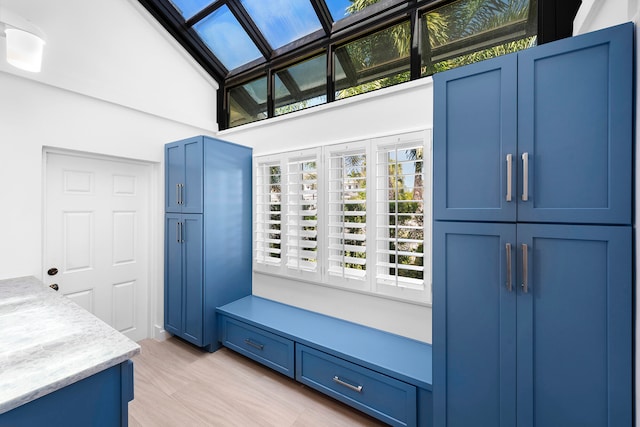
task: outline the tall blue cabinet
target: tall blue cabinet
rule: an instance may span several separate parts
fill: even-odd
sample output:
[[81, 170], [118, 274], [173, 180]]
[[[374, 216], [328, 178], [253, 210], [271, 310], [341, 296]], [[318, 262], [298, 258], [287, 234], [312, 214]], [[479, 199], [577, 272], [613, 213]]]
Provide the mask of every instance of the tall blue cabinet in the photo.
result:
[[435, 75], [434, 95], [433, 356], [434, 427], [496, 426], [541, 427], [632, 426], [632, 165], [633, 27], [631, 23], [567, 39]]
[[251, 237], [252, 149], [205, 136], [198, 136], [165, 145], [165, 287], [164, 300], [165, 318], [164, 327], [168, 332], [212, 352], [218, 348], [215, 307], [251, 294]]

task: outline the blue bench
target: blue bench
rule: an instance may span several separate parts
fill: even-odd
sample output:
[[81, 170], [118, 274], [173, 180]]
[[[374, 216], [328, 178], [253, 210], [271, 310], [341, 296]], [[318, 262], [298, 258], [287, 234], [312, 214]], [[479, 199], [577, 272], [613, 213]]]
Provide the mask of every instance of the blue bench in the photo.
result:
[[218, 308], [219, 323], [219, 340], [225, 347], [238, 352], [304, 384], [391, 425], [398, 426], [432, 426], [432, 352], [429, 344], [317, 313], [254, 296], [249, 296]]

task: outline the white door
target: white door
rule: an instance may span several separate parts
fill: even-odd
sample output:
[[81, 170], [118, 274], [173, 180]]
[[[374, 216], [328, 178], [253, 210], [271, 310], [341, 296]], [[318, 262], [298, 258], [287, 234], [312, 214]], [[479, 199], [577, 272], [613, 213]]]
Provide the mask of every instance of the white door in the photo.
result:
[[135, 341], [148, 337], [149, 240], [150, 220], [149, 196], [151, 167], [142, 163], [48, 152], [46, 156], [44, 253], [43, 278], [48, 285], [57, 284], [60, 292]]

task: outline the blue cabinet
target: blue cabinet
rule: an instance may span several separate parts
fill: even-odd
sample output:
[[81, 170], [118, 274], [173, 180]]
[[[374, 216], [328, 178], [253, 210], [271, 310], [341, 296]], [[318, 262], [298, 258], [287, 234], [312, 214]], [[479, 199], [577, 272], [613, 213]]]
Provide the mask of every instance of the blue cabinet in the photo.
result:
[[104, 427], [128, 427], [128, 404], [134, 397], [133, 361], [127, 360], [37, 399], [4, 413], [0, 415], [0, 426], [21, 427], [48, 426], [83, 427], [87, 426]]
[[436, 220], [545, 222], [619, 224], [628, 224], [631, 220], [631, 197], [633, 82], [633, 24], [628, 24], [555, 42], [465, 67], [434, 75], [436, 106], [434, 113], [434, 216]]
[[487, 425], [496, 426], [631, 426], [632, 348], [632, 248], [630, 227], [544, 224], [527, 224], [436, 222], [434, 226], [434, 343], [434, 426], [451, 426]]
[[252, 152], [250, 148], [203, 136], [199, 136], [165, 145], [167, 211], [165, 218], [165, 330], [211, 352], [218, 348], [215, 308], [242, 297], [251, 294], [251, 218]]
[[548, 44], [434, 76], [435, 111], [434, 134], [433, 319], [433, 392], [434, 426], [512, 426], [615, 427], [632, 425], [632, 205], [632, 116], [633, 24], [627, 24]]

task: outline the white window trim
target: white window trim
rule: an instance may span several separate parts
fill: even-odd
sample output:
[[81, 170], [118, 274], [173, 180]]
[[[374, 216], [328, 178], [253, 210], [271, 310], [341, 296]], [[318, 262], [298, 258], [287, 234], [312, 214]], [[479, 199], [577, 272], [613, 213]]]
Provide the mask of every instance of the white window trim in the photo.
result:
[[[281, 170], [281, 185], [283, 189], [281, 212], [281, 260], [280, 265], [257, 263], [256, 256], [258, 248], [254, 248], [253, 267], [255, 272], [279, 276], [325, 286], [397, 300], [421, 304], [430, 304], [432, 297], [431, 239], [432, 235], [432, 138], [430, 130], [424, 130], [325, 146], [254, 157], [254, 227], [256, 223], [258, 213], [255, 204], [259, 196], [257, 191], [258, 167], [266, 163], [279, 163]], [[420, 141], [424, 144], [423, 157], [423, 199], [425, 204], [424, 213], [424, 286], [420, 290], [407, 287], [387, 285], [378, 281], [376, 277], [377, 265], [377, 211], [376, 165], [378, 147], [413, 144]], [[328, 199], [330, 158], [333, 153], [358, 151], [364, 148], [367, 158], [367, 199], [366, 206], [367, 210], [366, 227], [367, 232], [366, 273], [364, 280], [336, 276], [329, 273], [329, 243], [328, 232], [329, 210]], [[284, 193], [286, 173], [289, 161], [296, 161], [315, 155], [318, 167], [318, 222], [317, 226], [318, 264], [316, 271], [294, 270], [287, 268], [286, 239], [286, 197]]]

